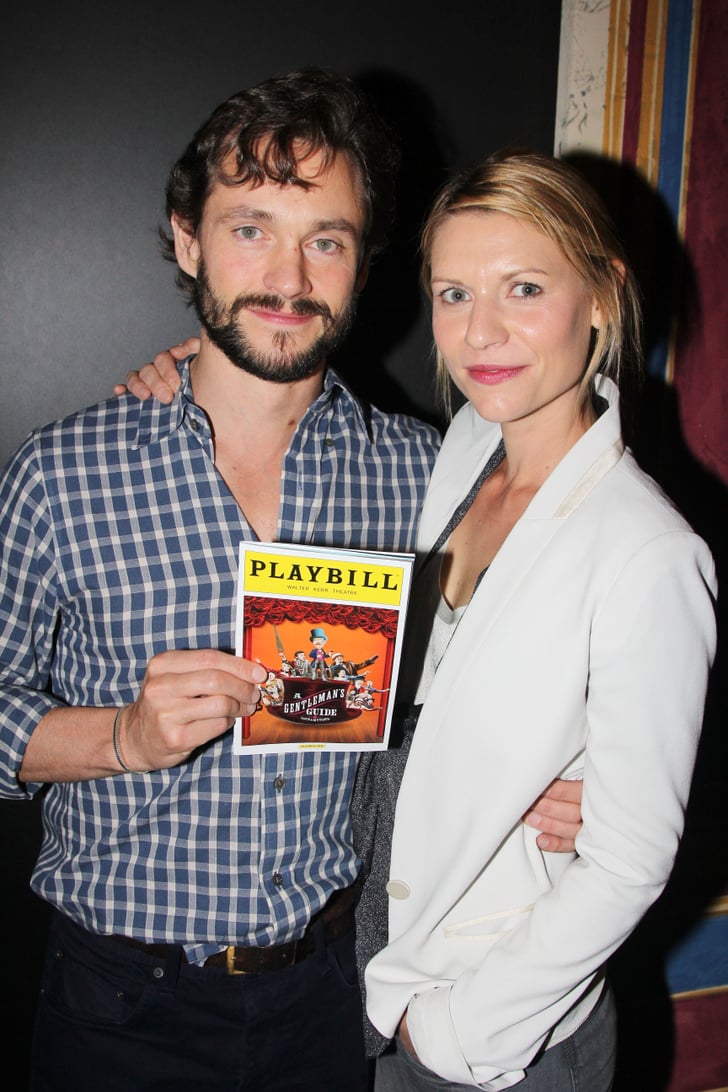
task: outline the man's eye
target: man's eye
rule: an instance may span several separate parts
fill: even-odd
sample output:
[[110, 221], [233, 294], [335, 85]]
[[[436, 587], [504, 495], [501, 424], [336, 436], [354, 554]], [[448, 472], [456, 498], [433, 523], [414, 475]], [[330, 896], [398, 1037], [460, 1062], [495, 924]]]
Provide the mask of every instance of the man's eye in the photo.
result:
[[330, 253], [338, 249], [339, 245], [336, 241], [326, 238], [322, 238], [314, 240], [314, 248], [320, 252], [325, 253]]
[[258, 238], [260, 234], [260, 229], [251, 225], [246, 225], [236, 229], [236, 233], [243, 239], [250, 240]]

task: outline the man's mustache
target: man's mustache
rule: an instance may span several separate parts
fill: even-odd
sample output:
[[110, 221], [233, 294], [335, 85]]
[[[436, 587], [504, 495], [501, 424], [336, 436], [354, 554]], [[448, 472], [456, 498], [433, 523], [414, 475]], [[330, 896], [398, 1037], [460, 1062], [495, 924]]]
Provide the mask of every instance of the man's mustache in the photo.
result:
[[[282, 312], [286, 307], [286, 302], [283, 298], [273, 294], [242, 294], [235, 299], [230, 308], [230, 319], [236, 318], [240, 311], [249, 308], [257, 308], [274, 312]], [[288, 306], [288, 312], [300, 316], [320, 316], [327, 322], [332, 321], [332, 311], [324, 301], [308, 298], [292, 300]]]

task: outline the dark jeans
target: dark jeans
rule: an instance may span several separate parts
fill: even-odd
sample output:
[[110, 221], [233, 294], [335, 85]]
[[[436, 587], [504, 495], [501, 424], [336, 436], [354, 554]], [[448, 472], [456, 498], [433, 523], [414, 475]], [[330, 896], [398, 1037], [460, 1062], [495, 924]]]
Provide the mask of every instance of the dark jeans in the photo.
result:
[[[616, 1056], [616, 1014], [611, 992], [606, 988], [595, 1008], [585, 1021], [568, 1039], [544, 1052], [539, 1059], [526, 1069], [526, 1077], [511, 1087], [512, 1092], [609, 1092], [613, 1085]], [[398, 1040], [394, 1052], [378, 1059], [374, 1092], [466, 1092], [474, 1087], [444, 1080], [426, 1068], [400, 1047]]]
[[262, 973], [229, 976], [223, 969], [192, 967], [178, 957], [160, 958], [90, 934], [56, 912], [51, 923], [32, 1051], [32, 1092], [162, 1092], [308, 1092], [331, 1089], [364, 1092], [368, 1083], [363, 1043], [361, 1001], [355, 964], [353, 931], [328, 945], [323, 941], [321, 926], [316, 926], [316, 950], [298, 965]]

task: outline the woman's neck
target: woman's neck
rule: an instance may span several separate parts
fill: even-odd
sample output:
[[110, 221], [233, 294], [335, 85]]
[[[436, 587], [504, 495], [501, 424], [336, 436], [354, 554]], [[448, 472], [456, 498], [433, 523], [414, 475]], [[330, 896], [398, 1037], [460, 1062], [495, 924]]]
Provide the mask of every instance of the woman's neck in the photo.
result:
[[595, 422], [596, 415], [590, 402], [582, 409], [553, 405], [542, 409], [539, 413], [503, 425], [502, 430], [506, 456], [502, 468], [505, 478], [504, 487], [518, 489], [527, 487], [535, 493], [569, 451]]

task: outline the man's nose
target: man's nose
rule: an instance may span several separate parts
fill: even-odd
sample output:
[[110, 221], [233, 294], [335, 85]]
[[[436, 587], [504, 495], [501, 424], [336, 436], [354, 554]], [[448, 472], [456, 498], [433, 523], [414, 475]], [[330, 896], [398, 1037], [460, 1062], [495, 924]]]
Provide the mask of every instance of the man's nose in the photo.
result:
[[285, 299], [293, 299], [310, 294], [312, 289], [308, 274], [304, 255], [300, 247], [291, 245], [280, 245], [271, 256], [271, 260], [264, 276], [265, 287], [271, 292], [279, 295]]

